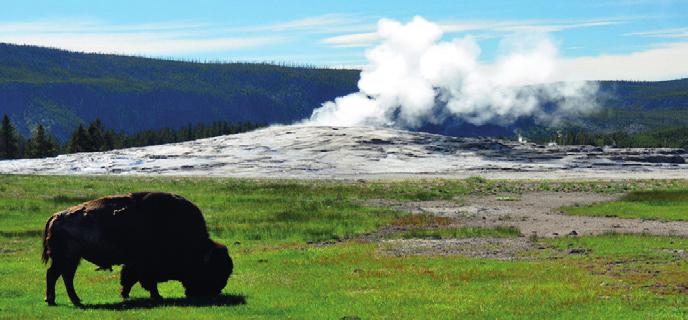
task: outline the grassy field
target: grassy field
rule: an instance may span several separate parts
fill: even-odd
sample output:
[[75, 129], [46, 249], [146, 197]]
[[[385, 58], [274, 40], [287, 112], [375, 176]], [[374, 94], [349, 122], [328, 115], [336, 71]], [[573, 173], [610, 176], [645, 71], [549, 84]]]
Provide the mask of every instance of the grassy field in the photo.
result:
[[[396, 257], [379, 254], [377, 244], [358, 240], [357, 235], [374, 231], [386, 225], [415, 224], [425, 227], [427, 221], [388, 209], [368, 208], [362, 205], [365, 199], [423, 200], [440, 199], [460, 201], [463, 196], [472, 193], [518, 192], [539, 190], [616, 192], [629, 190], [686, 189], [686, 183], [681, 181], [597, 182], [574, 183], [486, 181], [478, 178], [452, 181], [357, 182], [263, 181], [220, 179], [178, 178], [0, 176], [0, 319], [90, 318], [109, 319], [288, 318], [303, 319], [378, 318], [401, 319], [483, 318], [578, 319], [680, 319], [688, 317], [688, 266], [683, 256], [688, 240], [682, 238], [616, 235], [538, 241], [542, 247], [524, 259], [514, 261], [448, 256]], [[145, 290], [135, 285], [130, 302], [122, 303], [118, 295], [118, 267], [115, 272], [95, 271], [94, 265], [84, 261], [77, 272], [75, 286], [87, 308], [78, 310], [69, 303], [63, 285], [58, 282], [57, 307], [47, 307], [43, 301], [45, 266], [40, 263], [40, 234], [46, 219], [51, 213], [73, 204], [103, 195], [144, 190], [158, 190], [178, 193], [195, 202], [204, 212], [213, 238], [228, 245], [235, 264], [235, 272], [220, 298], [211, 303], [184, 299], [182, 286], [176, 282], [163, 283], [159, 289], [166, 300], [160, 304], [149, 303]], [[478, 236], [518, 237], [517, 230], [505, 229], [447, 228], [440, 231], [422, 229], [407, 231], [394, 237], [425, 237], [436, 238]]]
[[684, 221], [688, 220], [688, 191], [684, 190], [671, 190], [669, 191], [638, 191], [632, 192], [624, 196], [618, 201], [603, 203], [580, 207], [569, 207], [564, 209], [565, 212], [575, 215], [594, 216], [599, 216], [646, 219], [668, 221]]

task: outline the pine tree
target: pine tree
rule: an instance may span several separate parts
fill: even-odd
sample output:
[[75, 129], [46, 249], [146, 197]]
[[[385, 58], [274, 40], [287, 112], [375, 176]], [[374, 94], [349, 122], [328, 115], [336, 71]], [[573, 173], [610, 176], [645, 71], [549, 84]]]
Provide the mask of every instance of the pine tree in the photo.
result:
[[97, 119], [89, 125], [88, 132], [88, 146], [86, 151], [106, 151], [104, 132], [103, 125], [100, 119]]
[[57, 148], [56, 144], [52, 138], [47, 134], [43, 125], [39, 124], [35, 130], [31, 138], [27, 144], [26, 152], [26, 156], [30, 158], [41, 158], [55, 156], [57, 153]]
[[90, 145], [88, 134], [86, 130], [84, 129], [83, 125], [79, 125], [79, 127], [75, 130], [70, 139], [68, 143], [67, 149], [68, 153], [88, 152], [91, 146]]
[[7, 114], [5, 114], [2, 120], [2, 123], [0, 127], [0, 159], [16, 159], [19, 155], [19, 142], [17, 137], [16, 130], [12, 124]]
[[187, 130], [185, 139], [187, 139], [184, 141], [189, 141], [194, 140], [194, 135], [192, 125], [189, 123], [187, 127]]
[[104, 151], [107, 151], [112, 150], [117, 148], [118, 140], [116, 135], [114, 131], [112, 130], [106, 130], [103, 137], [104, 139], [104, 148], [103, 146]]

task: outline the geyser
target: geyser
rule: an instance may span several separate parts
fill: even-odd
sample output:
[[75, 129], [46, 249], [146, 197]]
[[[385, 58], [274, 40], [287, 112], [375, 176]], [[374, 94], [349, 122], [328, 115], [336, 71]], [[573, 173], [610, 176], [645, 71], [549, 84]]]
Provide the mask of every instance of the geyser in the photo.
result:
[[508, 124], [521, 117], [533, 117], [537, 120], [551, 122], [569, 116], [591, 111], [595, 107], [594, 98], [597, 86], [584, 82], [553, 81], [562, 79], [557, 73], [558, 49], [546, 35], [538, 34], [509, 36], [501, 41], [497, 58], [490, 64], [479, 61], [480, 47], [471, 35], [449, 41], [442, 41], [442, 27], [417, 16], [406, 24], [388, 19], [381, 19], [378, 23], [378, 34], [382, 43], [366, 52], [367, 64], [363, 67], [358, 84], [359, 91], [324, 103], [303, 123], [315, 125], [348, 126], [362, 125], [413, 128], [427, 122], [439, 123], [449, 117], [456, 117], [477, 125], [488, 123]]

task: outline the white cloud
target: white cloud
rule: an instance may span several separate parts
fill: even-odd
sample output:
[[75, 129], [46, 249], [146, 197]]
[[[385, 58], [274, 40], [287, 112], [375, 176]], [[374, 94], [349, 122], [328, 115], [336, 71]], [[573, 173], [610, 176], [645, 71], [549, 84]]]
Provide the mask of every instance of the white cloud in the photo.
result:
[[300, 19], [294, 20], [257, 27], [256, 29], [266, 29], [276, 31], [311, 29], [328, 26], [336, 26], [347, 25], [351, 23], [355, 20], [352, 16], [343, 14], [326, 14], [318, 16], [308, 17]]
[[147, 55], [173, 55], [200, 52], [210, 52], [260, 46], [273, 43], [279, 39], [254, 37], [250, 38], [233, 38], [229, 37], [223, 38], [198, 39], [170, 37], [168, 38], [162, 37], [158, 34], [143, 33], [133, 34], [61, 34], [18, 36], [0, 36], [0, 41], [18, 44], [25, 44], [60, 48], [74, 51], [104, 53]]
[[61, 19], [13, 22], [0, 22], [0, 42], [55, 47], [70, 50], [90, 52], [164, 56], [177, 56], [187, 54], [216, 52], [263, 46], [280, 43], [308, 33], [315, 34], [327, 34], [368, 30], [373, 26], [367, 17], [345, 14], [326, 14], [281, 22], [241, 26], [236, 27], [210, 24], [196, 21], [171, 21], [152, 23], [115, 24], [93, 19]]
[[[440, 28], [446, 34], [470, 32], [489, 33], [495, 34], [487, 37], [496, 37], [511, 33], [546, 33], [557, 32], [571, 29], [596, 27], [614, 25], [624, 23], [631, 18], [611, 18], [609, 19], [571, 20], [534, 20], [512, 21], [492, 21], [488, 20], [482, 21], [447, 22], [439, 23]], [[320, 42], [336, 47], [366, 47], [374, 44], [380, 40], [380, 36], [375, 32], [361, 32], [341, 35], [325, 38]], [[476, 36], [478, 38], [486, 38], [485, 34]], [[371, 25], [368, 30], [373, 30], [375, 26]]]
[[675, 28], [655, 30], [639, 32], [624, 33], [625, 36], [640, 36], [645, 37], [668, 38], [688, 38], [688, 27], [681, 28]]
[[320, 42], [337, 47], [365, 47], [370, 45], [374, 43], [380, 39], [378, 33], [374, 32], [370, 32], [364, 33], [349, 34], [327, 38], [324, 39]]
[[558, 75], [559, 80], [664, 80], [688, 77], [688, 42], [679, 42], [666, 44], [641, 51], [633, 52], [628, 54], [591, 56], [562, 59]]
[[613, 19], [570, 20], [557, 21], [543, 20], [507, 21], [484, 21], [462, 22], [457, 23], [451, 22], [447, 22], [440, 24], [445, 33], [450, 33], [474, 31], [482, 31], [504, 33], [540, 33], [557, 32], [571, 29], [582, 28], [596, 27], [614, 25], [624, 23], [629, 19], [621, 18]]
[[348, 32], [359, 32], [373, 30], [375, 26], [368, 17], [348, 14], [333, 13], [280, 22], [265, 24], [251, 25], [234, 27], [220, 28], [224, 32], [280, 32], [297, 31], [320, 34]]
[[92, 20], [52, 20], [46, 21], [8, 23], [0, 23], [0, 42], [55, 47], [70, 50], [88, 52], [152, 55], [177, 55], [194, 53], [215, 52], [268, 45], [285, 41], [282, 37], [261, 35], [255, 36], [234, 36], [218, 35], [213, 27], [205, 24], [190, 22], [173, 22], [138, 24], [123, 24], [115, 25]]
[[656, 7], [660, 7], [669, 6], [676, 3], [679, 3], [685, 0], [610, 0], [606, 1], [596, 1], [592, 2], [588, 5], [595, 7], [605, 7], [614, 6], [618, 7], [641, 6], [650, 5]]

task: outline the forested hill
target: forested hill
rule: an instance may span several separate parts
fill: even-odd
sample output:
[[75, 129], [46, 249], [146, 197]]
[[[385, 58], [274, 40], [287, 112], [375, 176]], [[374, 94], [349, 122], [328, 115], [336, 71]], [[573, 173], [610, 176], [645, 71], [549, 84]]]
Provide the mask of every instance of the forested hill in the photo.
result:
[[[249, 63], [199, 63], [114, 55], [77, 53], [54, 49], [0, 43], [0, 116], [6, 112], [24, 137], [28, 137], [32, 129], [41, 123], [63, 143], [80, 124], [86, 125], [97, 118], [101, 119], [105, 127], [119, 132], [134, 133], [149, 129], [170, 128], [176, 129], [192, 124], [217, 122], [240, 123], [249, 122], [261, 124], [288, 123], [308, 117], [322, 102], [356, 91], [359, 70], [342, 70]], [[688, 126], [688, 79], [671, 81], [647, 82], [605, 81], [600, 83], [599, 101], [601, 106], [599, 112], [565, 125], [585, 130], [610, 132], [621, 130], [639, 131], [670, 126]], [[513, 135], [516, 130], [547, 135], [557, 128], [545, 128], [525, 118], [507, 127], [491, 126], [472, 126], [457, 119], [449, 119], [441, 125], [425, 126], [422, 130], [453, 135]]]
[[269, 64], [243, 63], [197, 63], [114, 55], [77, 53], [40, 47], [0, 44], [0, 115], [7, 113], [23, 135], [28, 136], [31, 128], [42, 122], [58, 139], [64, 141], [79, 124], [86, 124], [97, 118], [101, 119], [106, 127], [129, 133], [165, 127], [178, 128], [189, 124], [219, 122], [287, 123], [309, 116], [313, 108], [328, 100], [355, 91], [359, 71], [280, 66]]

